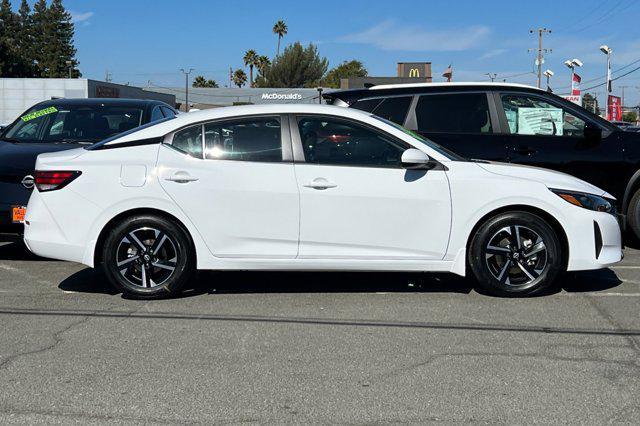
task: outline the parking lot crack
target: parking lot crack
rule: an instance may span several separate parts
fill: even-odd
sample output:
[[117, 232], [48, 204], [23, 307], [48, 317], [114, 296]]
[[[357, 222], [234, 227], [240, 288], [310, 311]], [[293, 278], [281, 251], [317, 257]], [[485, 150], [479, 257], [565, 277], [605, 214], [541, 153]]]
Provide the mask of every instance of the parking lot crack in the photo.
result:
[[29, 356], [40, 354], [53, 350], [61, 343], [63, 334], [85, 323], [92, 318], [89, 316], [83, 316], [78, 321], [74, 321], [52, 334], [52, 340], [48, 345], [39, 348], [10, 355], [0, 361], [0, 370], [4, 370], [15, 360]]

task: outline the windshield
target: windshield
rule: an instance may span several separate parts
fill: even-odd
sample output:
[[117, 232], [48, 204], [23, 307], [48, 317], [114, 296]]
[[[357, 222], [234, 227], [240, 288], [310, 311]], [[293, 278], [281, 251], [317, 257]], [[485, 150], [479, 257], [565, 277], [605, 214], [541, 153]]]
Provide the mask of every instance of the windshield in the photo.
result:
[[36, 106], [29, 110], [4, 131], [2, 135], [3, 139], [13, 142], [24, 143], [94, 143], [114, 135], [140, 126], [142, 122], [143, 112], [140, 108], [97, 105], [92, 106], [80, 105], [76, 106], [52, 106], [48, 107]]
[[467, 159], [439, 145], [431, 140], [424, 137], [415, 132], [408, 129], [396, 123], [375, 115], [372, 115], [372, 117], [381, 121], [399, 130], [415, 139], [420, 142], [426, 145], [437, 152], [454, 161], [468, 161]]

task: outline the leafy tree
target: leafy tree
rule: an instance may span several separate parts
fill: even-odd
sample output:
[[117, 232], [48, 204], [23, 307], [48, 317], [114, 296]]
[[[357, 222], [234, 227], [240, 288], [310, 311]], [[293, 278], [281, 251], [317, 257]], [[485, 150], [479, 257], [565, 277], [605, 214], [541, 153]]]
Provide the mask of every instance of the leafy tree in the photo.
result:
[[250, 74], [250, 85], [252, 88], [254, 82], [253, 77], [253, 72], [254, 66], [258, 66], [258, 56], [255, 50], [251, 49], [247, 51], [246, 51], [244, 56], [243, 58], [244, 64], [245, 66], [249, 66]]
[[338, 88], [340, 87], [340, 80], [343, 79], [355, 77], [367, 77], [368, 72], [361, 61], [355, 60], [345, 61], [339, 65], [330, 70], [322, 80], [321, 85], [325, 87]]
[[312, 87], [317, 86], [327, 70], [328, 62], [326, 58], [321, 58], [317, 51], [317, 47], [310, 43], [305, 49], [298, 41], [292, 45], [286, 47], [282, 55], [275, 58], [271, 66], [265, 69], [264, 81], [261, 81], [261, 85], [278, 88], [305, 87]]
[[16, 38], [18, 34], [19, 24], [17, 17], [13, 12], [11, 4], [9, 0], [2, 0], [0, 3], [0, 75], [7, 77], [16, 77], [19, 72], [19, 52], [17, 48], [17, 42]]
[[279, 56], [281, 39], [286, 35], [288, 31], [288, 27], [284, 21], [280, 19], [275, 24], [272, 30], [275, 35], [276, 33], [278, 37], [277, 54], [276, 56]]
[[600, 115], [601, 111], [598, 105], [597, 97], [596, 99], [592, 94], [588, 93], [587, 93], [583, 96], [582, 101], [582, 106], [589, 111], [593, 112], [598, 115]]
[[27, 0], [22, 0], [19, 10], [18, 15], [19, 24], [17, 40], [17, 44], [20, 60], [21, 69], [20, 72], [20, 77], [32, 77], [36, 71], [34, 55], [33, 19], [31, 12], [31, 9]]
[[236, 69], [233, 74], [233, 78], [232, 78], [235, 85], [237, 85], [240, 89], [247, 81], [247, 76], [243, 69]]
[[264, 55], [262, 55], [258, 57], [257, 61], [257, 65], [256, 65], [260, 74], [264, 74], [266, 69], [271, 65], [271, 61], [268, 56]]
[[638, 116], [636, 112], [634, 111], [629, 111], [625, 113], [624, 113], [622, 118], [624, 122], [636, 123]]
[[206, 80], [204, 76], [200, 75], [197, 75], [192, 83], [192, 87], [197, 88], [217, 88], [219, 87], [216, 81], [211, 79], [207, 80]]

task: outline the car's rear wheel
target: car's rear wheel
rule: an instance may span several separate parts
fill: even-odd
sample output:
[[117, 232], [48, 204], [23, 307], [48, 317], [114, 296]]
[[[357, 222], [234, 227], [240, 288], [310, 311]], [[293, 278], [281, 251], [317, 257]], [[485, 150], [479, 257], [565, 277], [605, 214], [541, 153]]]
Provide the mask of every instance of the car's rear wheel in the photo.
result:
[[128, 295], [140, 298], [158, 298], [177, 294], [189, 279], [194, 269], [194, 255], [190, 240], [182, 228], [170, 220], [155, 215], [141, 215], [122, 221], [112, 229], [105, 241], [103, 254], [104, 268], [107, 276], [113, 285]]
[[468, 259], [469, 265], [481, 288], [491, 294], [501, 296], [530, 296], [541, 292], [549, 287], [563, 268], [562, 247], [554, 229], [541, 217], [527, 212], [516, 211], [499, 214], [489, 219], [478, 228], [469, 247]]

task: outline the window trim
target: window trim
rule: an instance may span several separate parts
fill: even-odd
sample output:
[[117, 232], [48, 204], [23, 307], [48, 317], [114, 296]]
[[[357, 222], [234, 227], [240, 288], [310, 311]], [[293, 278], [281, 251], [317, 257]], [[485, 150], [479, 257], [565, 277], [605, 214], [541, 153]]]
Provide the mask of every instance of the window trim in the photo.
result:
[[564, 135], [560, 136], [556, 135], [541, 135], [537, 134], [529, 135], [514, 133], [510, 133], [510, 129], [502, 101], [502, 96], [510, 96], [531, 97], [545, 102], [558, 108], [560, 108], [569, 112], [576, 117], [587, 123], [600, 127], [603, 131], [603, 139], [610, 133], [608, 129], [602, 127], [600, 124], [586, 116], [577, 109], [570, 106], [563, 105], [552, 98], [533, 93], [513, 91], [495, 91], [495, 100], [499, 115], [502, 129], [502, 134], [507, 136], [526, 137], [538, 137], [569, 138], [572, 140], [579, 140], [584, 138], [584, 136], [568, 136]]
[[[295, 113], [290, 115], [290, 127], [293, 145], [294, 159], [294, 164], [306, 164], [314, 166], [329, 167], [347, 167], [360, 168], [383, 169], [390, 169], [403, 170], [401, 163], [399, 166], [384, 166], [352, 164], [323, 164], [307, 162], [305, 156], [299, 129], [299, 121], [304, 118], [324, 118], [349, 124], [354, 123], [359, 126], [364, 127], [374, 132], [394, 141], [403, 146], [407, 149], [414, 148], [411, 144], [395, 136], [367, 123], [349, 118], [319, 113]], [[432, 158], [433, 162], [437, 160]]]
[[[251, 162], [252, 163], [279, 164], [293, 163], [293, 158], [291, 138], [289, 128], [289, 122], [287, 114], [252, 114], [252, 115], [218, 118], [220, 119], [206, 120], [192, 123], [181, 127], [167, 134], [163, 139], [163, 144], [168, 145], [179, 152], [196, 159], [212, 161], [231, 161], [239, 163]], [[206, 158], [205, 151], [206, 144], [205, 137], [205, 125], [213, 123], [222, 123], [232, 121], [241, 121], [261, 118], [276, 118], [280, 121], [282, 153], [282, 161], [260, 161], [228, 159], [214, 159]], [[173, 146], [173, 139], [177, 133], [185, 129], [200, 126], [202, 145], [202, 157], [196, 157], [174, 147]]]
[[[471, 90], [467, 91], [449, 91], [425, 93], [416, 94], [408, 116], [412, 118], [411, 124], [408, 119], [406, 120], [408, 129], [421, 133], [436, 134], [472, 135], [489, 136], [499, 134], [499, 132], [495, 130], [500, 129], [498, 117], [498, 112], [492, 98], [491, 92], [486, 90]], [[484, 94], [486, 98], [491, 128], [491, 132], [444, 132], [424, 131], [419, 129], [416, 110], [420, 97], [444, 95], [467, 95], [469, 94]]]

